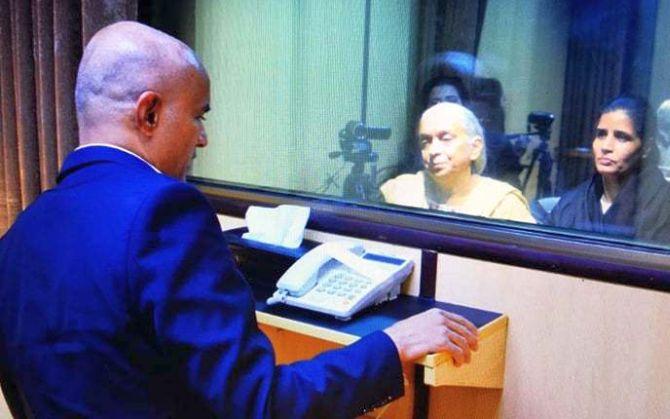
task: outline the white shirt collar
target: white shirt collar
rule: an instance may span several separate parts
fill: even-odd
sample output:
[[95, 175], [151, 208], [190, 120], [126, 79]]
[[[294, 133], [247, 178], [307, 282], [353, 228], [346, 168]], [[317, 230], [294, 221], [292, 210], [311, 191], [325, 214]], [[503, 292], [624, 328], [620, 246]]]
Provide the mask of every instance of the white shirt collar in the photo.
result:
[[88, 143], [90, 144], [81, 145], [76, 148], [75, 151], [78, 150], [94, 146], [112, 148], [124, 152], [133, 156], [140, 160], [152, 168], [156, 172], [162, 174], [162, 172], [153, 165], [138, 155], [131, 151], [119, 146], [111, 144], [103, 143]]

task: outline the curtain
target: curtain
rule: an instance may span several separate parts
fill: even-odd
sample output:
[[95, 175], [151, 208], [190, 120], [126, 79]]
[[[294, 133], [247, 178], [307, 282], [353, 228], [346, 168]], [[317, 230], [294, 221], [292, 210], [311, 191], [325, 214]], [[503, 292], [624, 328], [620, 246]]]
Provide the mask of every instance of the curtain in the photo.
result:
[[591, 175], [592, 169], [590, 150], [598, 111], [603, 104], [622, 93], [648, 97], [649, 91], [657, 0], [626, 0], [613, 3], [607, 0], [597, 0], [586, 2], [579, 0], [573, 0], [572, 5], [573, 12], [569, 38], [559, 150], [557, 194], [575, 186]]
[[74, 101], [74, 87], [77, 68], [83, 47], [93, 34], [103, 26], [118, 20], [133, 20], [137, 18], [138, 0], [0, 0], [0, 231], [0, 235], [6, 231], [21, 210], [33, 201], [40, 192], [53, 187], [58, 169], [66, 156], [77, 144], [77, 131]]

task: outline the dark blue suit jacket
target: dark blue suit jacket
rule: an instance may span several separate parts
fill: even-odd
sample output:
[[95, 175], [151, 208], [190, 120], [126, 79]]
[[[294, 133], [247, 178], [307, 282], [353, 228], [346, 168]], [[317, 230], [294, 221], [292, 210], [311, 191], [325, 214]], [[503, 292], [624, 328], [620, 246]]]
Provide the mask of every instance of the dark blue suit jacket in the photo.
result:
[[0, 242], [0, 376], [12, 408], [37, 417], [83, 416], [90, 417], [203, 417], [250, 418], [273, 417], [350, 417], [403, 394], [402, 371], [393, 342], [382, 332], [374, 333], [343, 349], [323, 354], [313, 360], [276, 368], [271, 343], [257, 328], [250, 289], [234, 266], [214, 212], [201, 193], [189, 185], [154, 172], [145, 162], [113, 148], [94, 146], [73, 152], [64, 163], [57, 187], [41, 195], [19, 218]]

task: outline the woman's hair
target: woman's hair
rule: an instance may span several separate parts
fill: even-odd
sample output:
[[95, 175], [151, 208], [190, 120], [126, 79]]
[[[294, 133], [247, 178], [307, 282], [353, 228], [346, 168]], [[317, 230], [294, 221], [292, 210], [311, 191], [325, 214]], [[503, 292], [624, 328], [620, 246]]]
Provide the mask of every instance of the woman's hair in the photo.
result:
[[462, 101], [466, 101], [469, 100], [469, 93], [462, 79], [455, 76], [437, 76], [428, 80], [424, 85], [421, 92], [424, 109], [430, 106], [428, 102], [432, 89], [438, 86], [447, 85], [453, 86], [457, 91]]
[[641, 98], [633, 96], [619, 96], [602, 107], [599, 114], [599, 118], [603, 116], [604, 114], [617, 111], [624, 111], [631, 121], [632, 122], [635, 133], [643, 144], [645, 144], [645, 131], [647, 107], [647, 102]]
[[485, 168], [487, 160], [486, 145], [484, 132], [479, 121], [472, 111], [458, 104], [452, 104], [459, 108], [462, 113], [462, 121], [463, 121], [465, 130], [468, 134], [471, 142], [476, 137], [480, 137], [482, 144], [481, 151], [478, 158], [473, 163], [473, 172], [477, 174], [481, 174]]

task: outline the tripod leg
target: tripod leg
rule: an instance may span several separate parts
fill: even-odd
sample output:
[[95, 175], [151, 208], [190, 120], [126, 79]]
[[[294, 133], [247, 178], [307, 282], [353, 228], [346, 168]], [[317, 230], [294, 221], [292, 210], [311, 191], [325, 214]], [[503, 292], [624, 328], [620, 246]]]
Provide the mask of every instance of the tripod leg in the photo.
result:
[[534, 150], [532, 156], [531, 161], [527, 167], [527, 171], [524, 180], [522, 184], [522, 192], [524, 192], [525, 191], [530, 177], [534, 167], [537, 161], [538, 157], [539, 154], [537, 150]]
[[536, 198], [541, 198], [552, 195], [551, 172], [553, 164], [553, 160], [548, 150], [542, 150], [542, 154], [539, 160], [539, 164], [538, 181], [537, 187]]

